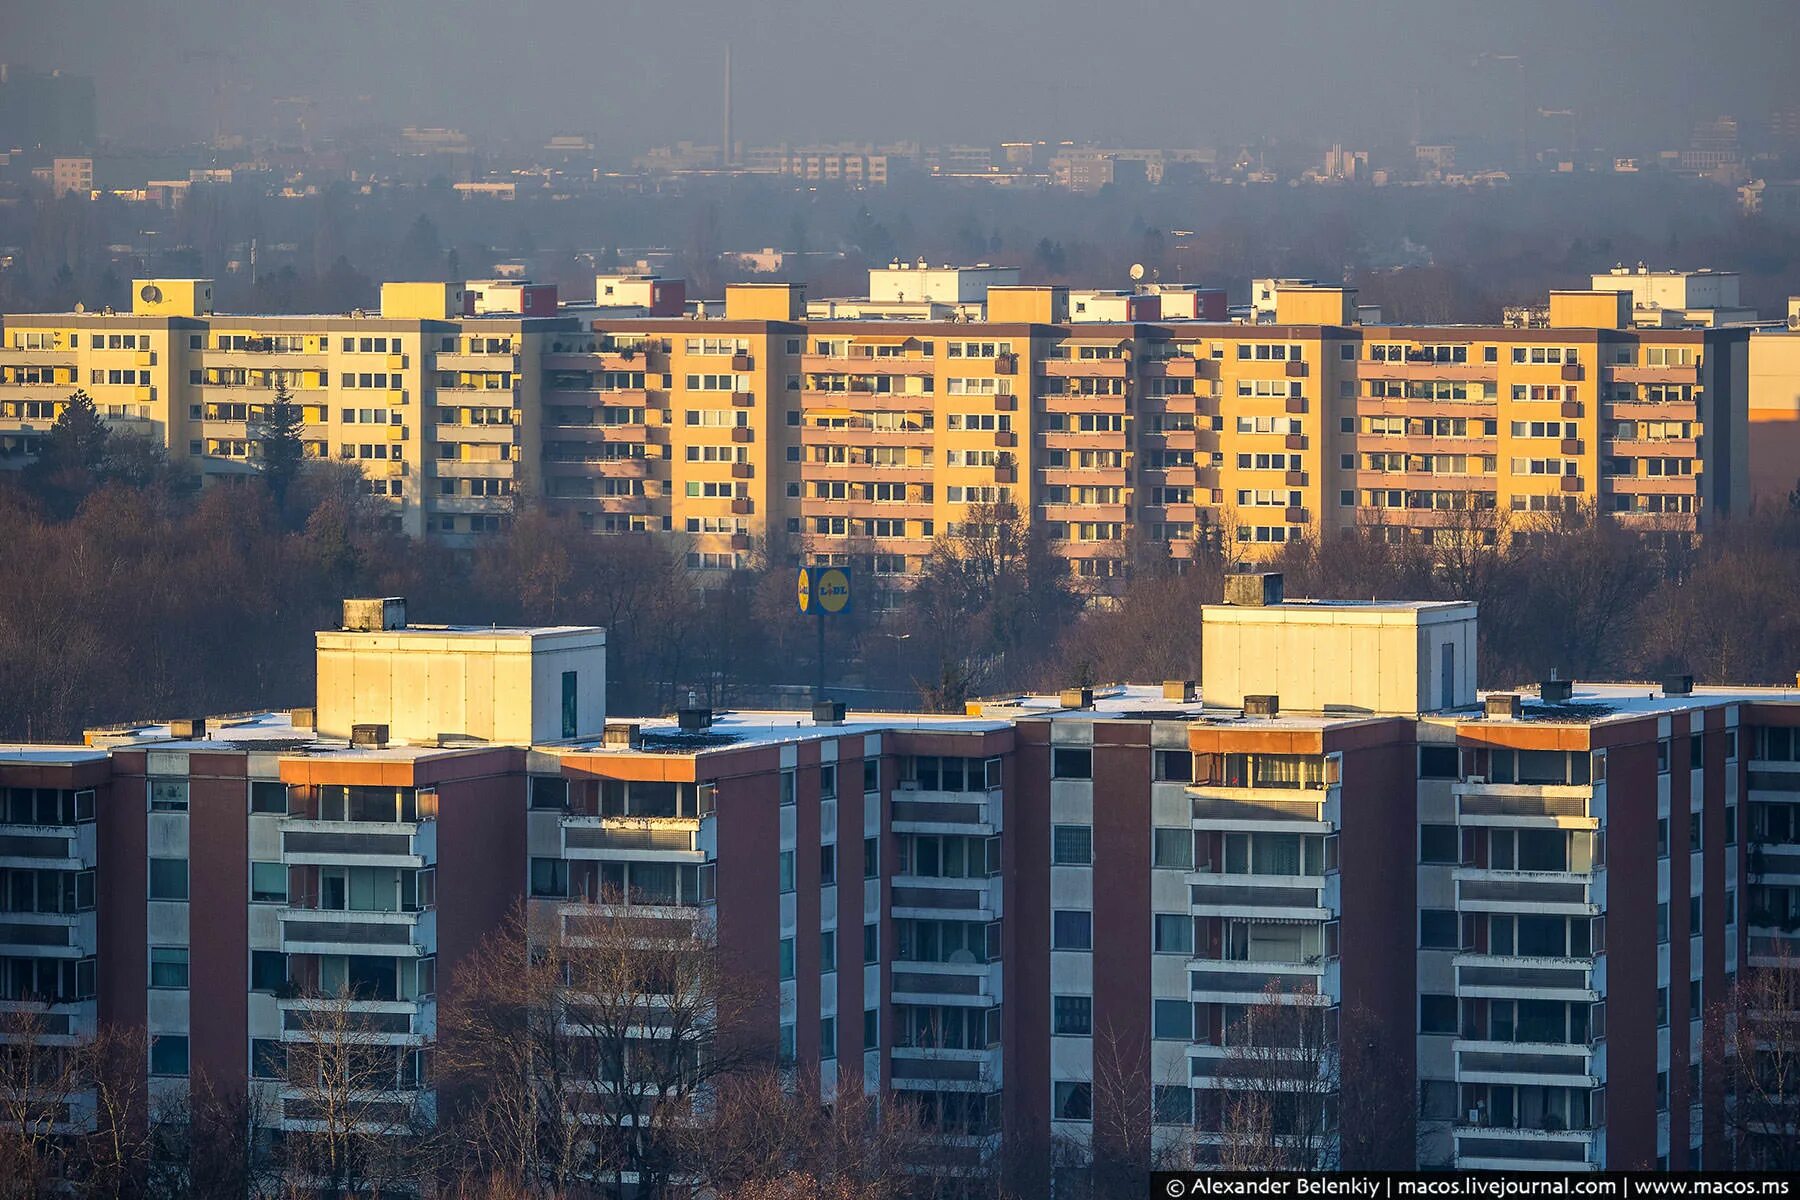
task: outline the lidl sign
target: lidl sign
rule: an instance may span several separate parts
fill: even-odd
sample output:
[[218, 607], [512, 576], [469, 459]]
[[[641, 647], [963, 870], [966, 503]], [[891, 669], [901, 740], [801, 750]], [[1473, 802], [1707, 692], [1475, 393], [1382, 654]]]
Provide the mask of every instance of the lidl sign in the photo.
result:
[[799, 611], [810, 614], [835, 615], [850, 610], [852, 596], [851, 573], [848, 568], [815, 566], [799, 568], [797, 582], [797, 598]]

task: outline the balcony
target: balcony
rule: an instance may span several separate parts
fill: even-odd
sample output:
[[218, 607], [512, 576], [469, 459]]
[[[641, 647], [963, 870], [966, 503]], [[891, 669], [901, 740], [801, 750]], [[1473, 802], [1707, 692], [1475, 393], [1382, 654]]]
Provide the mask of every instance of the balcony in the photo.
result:
[[1325, 903], [1325, 881], [1324, 877], [1198, 873], [1190, 873], [1187, 877], [1192, 915], [1275, 919], [1326, 920], [1332, 916]]
[[947, 1005], [989, 1007], [998, 1002], [998, 979], [1000, 963], [939, 963], [895, 961], [891, 968], [891, 1002], [896, 1004]]
[[[1590, 786], [1510, 784], [1456, 785], [1454, 789], [1460, 823], [1464, 824], [1546, 828], [1560, 827], [1598, 829], [1597, 814], [1590, 812], [1593, 793]], [[1538, 818], [1524, 822], [1520, 818]]]
[[419, 868], [430, 865], [435, 859], [436, 823], [429, 821], [415, 823], [323, 821], [289, 817], [281, 823], [282, 862], [287, 865], [351, 865]]
[[895, 1046], [890, 1053], [890, 1078], [896, 1090], [914, 1088], [922, 1090], [991, 1092], [998, 1090], [1001, 1084], [1002, 1059], [999, 1049], [956, 1049]]
[[506, 371], [519, 372], [521, 364], [520, 356], [510, 351], [492, 353], [438, 352], [433, 357], [433, 365], [439, 371], [455, 371], [459, 370], [489, 372]]
[[435, 911], [363, 911], [289, 907], [280, 911], [282, 951], [292, 954], [357, 955], [416, 957], [435, 952]]
[[568, 816], [561, 818], [564, 858], [572, 860], [639, 860], [700, 863], [705, 858], [697, 844], [700, 821], [696, 818]]
[[891, 823], [895, 833], [926, 833], [991, 835], [999, 829], [1001, 796], [999, 791], [954, 792], [907, 790], [903, 782], [901, 790], [894, 792], [891, 803]]
[[1228, 788], [1213, 784], [1189, 786], [1192, 820], [1196, 829], [1216, 829], [1242, 832], [1329, 833], [1331, 829], [1326, 813], [1327, 801], [1335, 798], [1336, 789]]
[[517, 427], [511, 424], [477, 425], [441, 424], [437, 426], [436, 433], [439, 441], [470, 444], [501, 444], [512, 445], [518, 442]]
[[999, 913], [999, 882], [997, 877], [953, 878], [902, 875], [893, 878], [890, 902], [891, 914], [894, 918], [915, 918], [978, 921], [992, 921]]
[[1044, 359], [1039, 362], [1040, 375], [1050, 378], [1127, 378], [1131, 373], [1131, 361], [1127, 358], [1105, 359]]
[[96, 1032], [98, 1007], [96, 999], [49, 1002], [0, 1000], [0, 1014], [29, 1013], [35, 1018], [44, 1045], [71, 1045], [92, 1037]]
[[1457, 1083], [1483, 1083], [1581, 1087], [1595, 1087], [1602, 1082], [1597, 1073], [1594, 1046], [1573, 1043], [1508, 1042], [1457, 1039], [1453, 1045], [1456, 1061], [1455, 1076]]
[[1456, 996], [1470, 998], [1527, 999], [1597, 1002], [1602, 999], [1601, 972], [1595, 958], [1580, 958], [1457, 954], [1453, 960], [1456, 972]]
[[94, 867], [97, 861], [97, 838], [95, 822], [68, 825], [0, 824], [0, 868], [74, 871]]
[[1265, 989], [1273, 985], [1279, 989], [1284, 1003], [1305, 1004], [1330, 1004], [1332, 990], [1327, 981], [1327, 963], [1321, 957], [1305, 962], [1288, 962], [1194, 959], [1189, 962], [1189, 982], [1193, 999], [1203, 1003], [1259, 1004], [1266, 1000]]
[[[435, 1034], [436, 1003], [430, 998], [375, 1000], [283, 996], [275, 1001], [281, 1016], [283, 1042], [304, 1042], [309, 1040], [309, 1026], [316, 1028], [319, 1021], [331, 1022], [335, 1030], [341, 1005], [346, 1032], [344, 1040], [365, 1044], [411, 1045], [422, 1043]], [[327, 1014], [318, 1018], [308, 1018], [311, 1011]]]
[[97, 942], [96, 914], [92, 911], [63, 913], [53, 912], [0, 912], [0, 955], [45, 958], [79, 958], [95, 953]]
[[1592, 1130], [1540, 1130], [1459, 1124], [1453, 1128], [1457, 1169], [1463, 1170], [1574, 1171], [1599, 1170], [1598, 1140]]
[[1498, 364], [1457, 363], [1420, 360], [1402, 362], [1380, 361], [1362, 361], [1357, 364], [1358, 378], [1365, 379], [1428, 382], [1498, 382]]
[[1622, 365], [1603, 366], [1601, 383], [1682, 385], [1697, 386], [1700, 382], [1700, 367], [1696, 364], [1653, 366]]
[[1458, 867], [1453, 872], [1457, 893], [1457, 907], [1460, 912], [1520, 912], [1547, 915], [1598, 916], [1602, 910], [1598, 877], [1592, 874], [1484, 869], [1472, 867]]

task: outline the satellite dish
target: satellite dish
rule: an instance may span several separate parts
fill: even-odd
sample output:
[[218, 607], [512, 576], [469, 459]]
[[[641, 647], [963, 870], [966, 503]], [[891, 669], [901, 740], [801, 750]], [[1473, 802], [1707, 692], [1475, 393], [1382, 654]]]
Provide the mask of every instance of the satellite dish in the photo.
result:
[[1133, 263], [1130, 268], [1129, 272], [1130, 278], [1134, 281], [1141, 281], [1144, 277], [1146, 272], [1143, 263]]
[[140, 298], [147, 303], [158, 303], [162, 298], [161, 288], [153, 284], [145, 284], [140, 291]]
[[76, 314], [82, 314], [86, 312], [86, 308], [84, 303], [77, 301], [73, 310]]

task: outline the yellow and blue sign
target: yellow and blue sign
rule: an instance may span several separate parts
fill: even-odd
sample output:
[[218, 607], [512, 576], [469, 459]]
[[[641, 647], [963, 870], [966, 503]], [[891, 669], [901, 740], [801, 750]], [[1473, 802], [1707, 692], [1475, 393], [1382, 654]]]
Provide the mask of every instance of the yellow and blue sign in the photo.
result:
[[806, 614], [837, 615], [850, 610], [852, 598], [851, 572], [848, 568], [814, 566], [798, 568], [797, 597], [799, 611]]

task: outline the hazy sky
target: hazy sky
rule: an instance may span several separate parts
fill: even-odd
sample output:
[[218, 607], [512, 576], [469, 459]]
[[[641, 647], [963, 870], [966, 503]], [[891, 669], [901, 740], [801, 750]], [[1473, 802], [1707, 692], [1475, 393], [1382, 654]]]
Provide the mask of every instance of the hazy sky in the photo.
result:
[[1233, 0], [784, 0], [65, 0], [0, 0], [0, 60], [63, 67], [97, 77], [103, 133], [126, 138], [211, 130], [221, 112], [227, 128], [267, 119], [278, 96], [314, 97], [321, 128], [350, 121], [454, 126], [491, 134], [593, 133], [603, 147], [624, 151], [678, 139], [718, 140], [723, 44], [733, 43], [737, 137], [747, 142], [849, 138], [993, 141], [1050, 135], [1166, 145], [1205, 144], [1260, 136], [1405, 140], [1421, 111], [1425, 137], [1515, 133], [1543, 108], [1574, 108], [1583, 135], [1675, 145], [1695, 117], [1725, 113], [1760, 121], [1774, 105], [1800, 105], [1792, 48], [1800, 44], [1800, 0], [1488, 0]]

